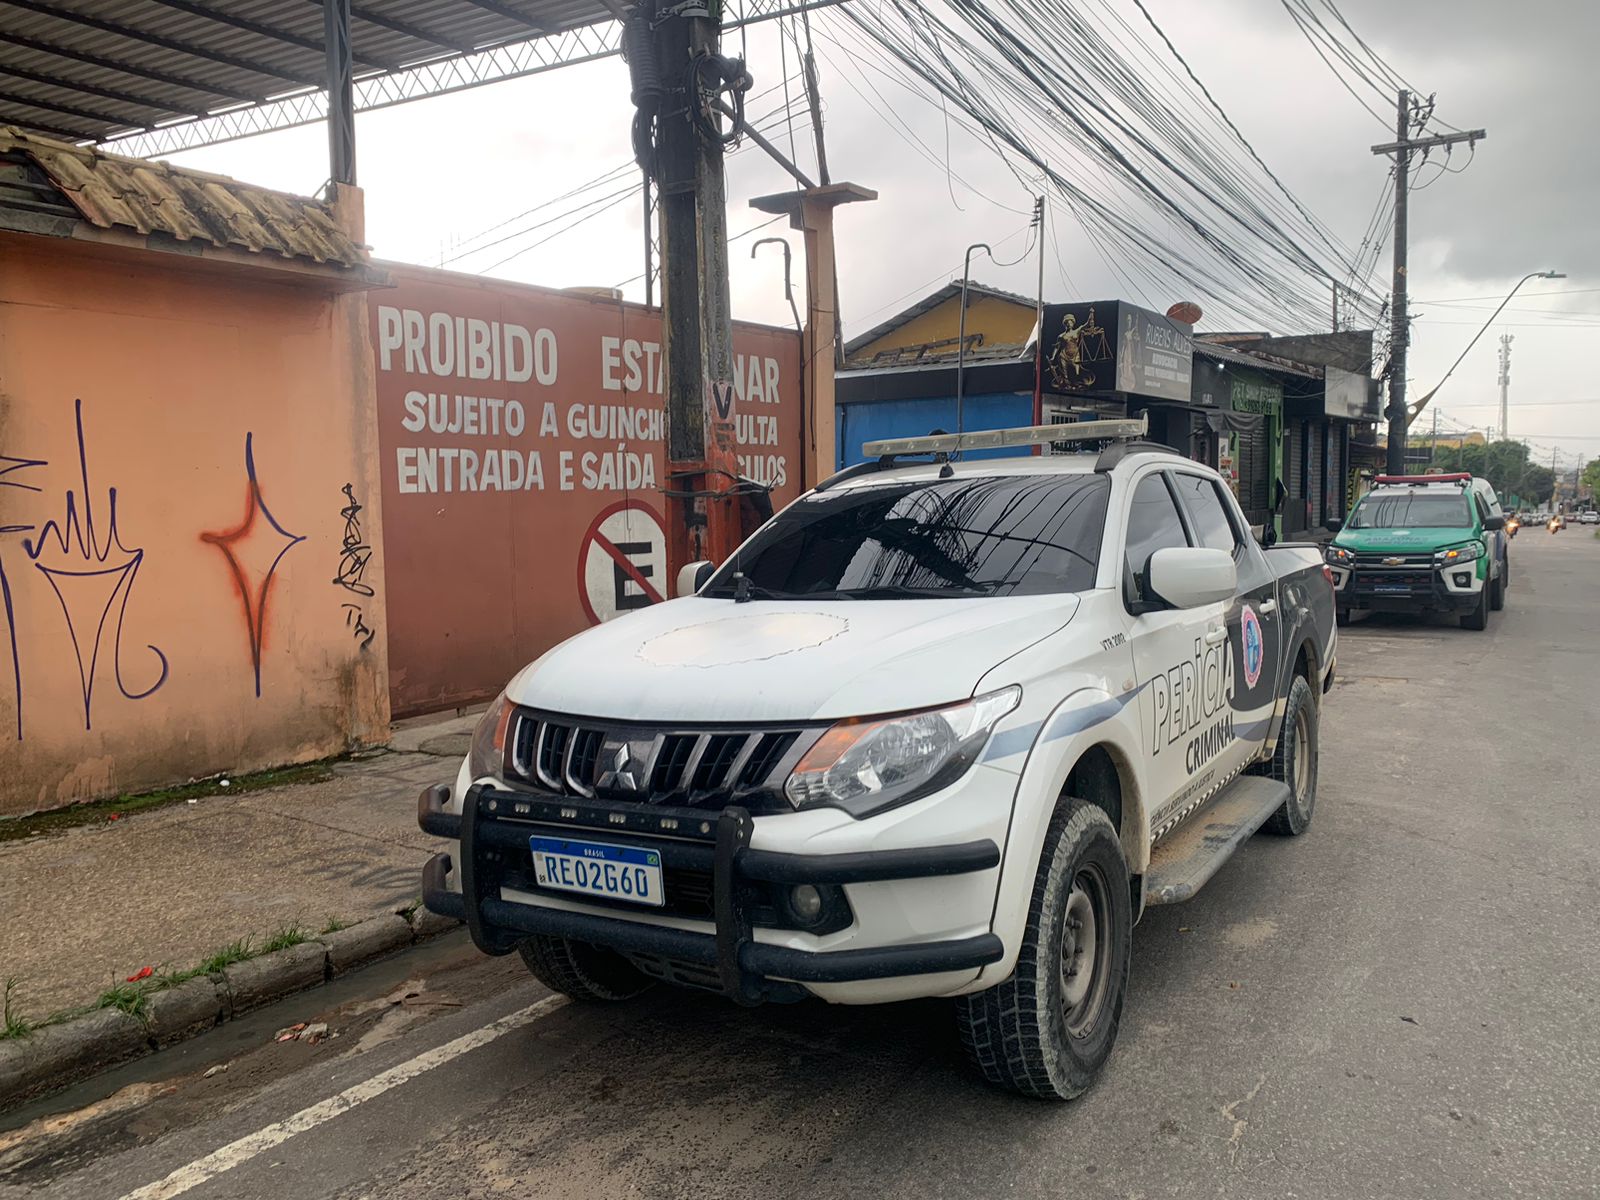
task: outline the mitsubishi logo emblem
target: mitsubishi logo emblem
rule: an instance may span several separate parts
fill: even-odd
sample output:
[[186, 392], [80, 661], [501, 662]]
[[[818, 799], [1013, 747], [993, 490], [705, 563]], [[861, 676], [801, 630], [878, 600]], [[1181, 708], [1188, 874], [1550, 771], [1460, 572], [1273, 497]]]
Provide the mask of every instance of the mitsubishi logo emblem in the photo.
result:
[[639, 791], [639, 782], [632, 768], [632, 761], [628, 743], [624, 741], [618, 744], [611, 758], [608, 770], [604, 772], [598, 784], [603, 788], [615, 787], [626, 791], [635, 792]]

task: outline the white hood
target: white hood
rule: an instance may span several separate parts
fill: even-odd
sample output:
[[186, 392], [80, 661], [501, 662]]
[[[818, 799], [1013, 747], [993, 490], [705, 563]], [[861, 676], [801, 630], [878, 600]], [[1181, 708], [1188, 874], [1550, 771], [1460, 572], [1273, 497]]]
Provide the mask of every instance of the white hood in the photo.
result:
[[796, 602], [685, 598], [651, 606], [578, 634], [548, 652], [514, 680], [508, 693], [514, 702], [564, 714], [647, 722], [795, 721], [887, 713], [953, 702], [969, 697], [983, 676], [998, 664], [1066, 625], [1080, 606], [1078, 597], [1061, 594], [1025, 597]]

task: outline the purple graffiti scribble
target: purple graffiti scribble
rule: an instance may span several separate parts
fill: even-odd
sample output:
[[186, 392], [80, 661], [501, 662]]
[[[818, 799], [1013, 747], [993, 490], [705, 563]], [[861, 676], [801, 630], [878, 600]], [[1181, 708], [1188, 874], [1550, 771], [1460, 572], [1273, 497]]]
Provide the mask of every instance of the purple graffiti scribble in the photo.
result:
[[[226, 531], [201, 533], [201, 540], [218, 548], [226, 559], [243, 607], [254, 672], [256, 698], [261, 696], [261, 655], [266, 626], [265, 620], [268, 597], [278, 565], [291, 548], [305, 540], [305, 536], [290, 533], [274, 517], [262, 496], [253, 451], [253, 433], [246, 432], [245, 457], [248, 483], [245, 516], [238, 526]], [[258, 529], [257, 516], [264, 519], [267, 529]], [[264, 569], [256, 570], [269, 554], [271, 559]]]
[[[143, 700], [161, 687], [168, 677], [169, 663], [163, 652], [152, 644], [145, 647], [155, 655], [160, 669], [155, 682], [143, 690], [129, 690], [122, 669], [122, 639], [127, 607], [144, 557], [144, 548], [124, 546], [118, 527], [116, 486], [108, 487], [104, 541], [97, 530], [93, 488], [90, 480], [81, 398], [73, 405], [83, 503], [80, 511], [79, 494], [69, 489], [65, 496], [65, 513], [60, 521], [52, 519], [37, 527], [37, 536], [22, 538], [23, 551], [52, 588], [62, 609], [78, 665], [86, 731], [92, 728], [93, 693], [101, 645], [113, 607], [117, 613], [110, 650], [116, 687], [129, 700]], [[83, 569], [41, 562], [53, 545], [67, 562], [83, 562]], [[22, 736], [22, 687], [18, 669], [18, 738]], [[12, 617], [9, 580], [3, 590], [9, 621]], [[7, 527], [6, 531], [22, 531], [22, 527]], [[37, 492], [44, 489], [16, 484]], [[115, 553], [122, 560], [111, 561]]]
[[[12, 669], [16, 719], [16, 738], [21, 741], [23, 734], [23, 699], [19, 649], [16, 629], [14, 605], [10, 582], [5, 570], [4, 559], [0, 555], [0, 605], [4, 608]], [[0, 455], [0, 486], [35, 493], [42, 492], [41, 488], [7, 477], [30, 468], [48, 466], [48, 461]], [[0, 535], [32, 532], [36, 526], [19, 524], [0, 525]]]

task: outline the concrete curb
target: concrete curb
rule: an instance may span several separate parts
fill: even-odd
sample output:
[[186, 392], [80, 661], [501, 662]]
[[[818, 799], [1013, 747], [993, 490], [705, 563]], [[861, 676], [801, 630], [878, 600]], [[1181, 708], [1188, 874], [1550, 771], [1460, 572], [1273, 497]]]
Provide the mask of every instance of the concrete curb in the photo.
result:
[[461, 923], [418, 908], [407, 914], [384, 913], [296, 945], [232, 964], [214, 976], [200, 976], [171, 988], [149, 993], [142, 1014], [134, 1016], [115, 1008], [98, 1009], [60, 1023], [42, 1026], [21, 1037], [0, 1040], [0, 1112], [64, 1088], [125, 1061], [162, 1049], [290, 994], [315, 987], [362, 964], [451, 930]]

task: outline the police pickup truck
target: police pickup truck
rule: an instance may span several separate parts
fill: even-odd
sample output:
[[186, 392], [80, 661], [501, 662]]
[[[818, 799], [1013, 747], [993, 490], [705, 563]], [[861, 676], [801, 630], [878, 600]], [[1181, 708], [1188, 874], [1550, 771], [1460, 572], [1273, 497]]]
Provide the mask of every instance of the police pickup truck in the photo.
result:
[[[1319, 707], [1336, 665], [1333, 589], [1315, 547], [1261, 547], [1217, 473], [1138, 438], [1142, 419], [928, 437], [869, 444], [873, 460], [839, 473], [780, 512], [719, 567], [694, 563], [680, 572], [679, 597], [577, 634], [519, 672], [485, 714], [454, 784], [427, 788], [418, 801], [421, 827], [456, 844], [426, 863], [423, 900], [431, 911], [463, 919], [483, 952], [519, 952], [540, 981], [579, 1000], [621, 1001], [657, 981], [720, 992], [740, 1003], [818, 998], [851, 1005], [950, 996], [970, 1060], [987, 1080], [1036, 1097], [1070, 1098], [1085, 1090], [1111, 1051], [1123, 1009], [1134, 924], [1146, 906], [1185, 901], [1258, 829], [1294, 836], [1308, 829], [1316, 799]], [[962, 450], [1063, 442], [1098, 451], [973, 460]]]

